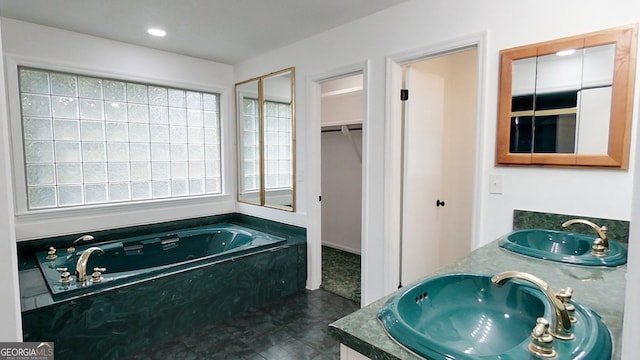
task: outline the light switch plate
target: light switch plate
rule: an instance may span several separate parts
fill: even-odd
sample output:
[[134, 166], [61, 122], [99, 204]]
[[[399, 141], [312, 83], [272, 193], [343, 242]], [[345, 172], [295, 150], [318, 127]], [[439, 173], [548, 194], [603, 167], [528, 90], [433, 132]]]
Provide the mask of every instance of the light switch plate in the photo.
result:
[[490, 174], [489, 177], [489, 193], [492, 194], [502, 194], [503, 192], [503, 175], [499, 174]]

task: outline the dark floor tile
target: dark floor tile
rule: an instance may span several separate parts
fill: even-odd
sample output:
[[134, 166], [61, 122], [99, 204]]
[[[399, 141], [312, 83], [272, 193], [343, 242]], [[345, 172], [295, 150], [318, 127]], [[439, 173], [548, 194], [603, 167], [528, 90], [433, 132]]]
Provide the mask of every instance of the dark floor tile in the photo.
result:
[[326, 329], [328, 324], [320, 324], [314, 326], [299, 334], [296, 338], [306, 344], [321, 352], [323, 352], [332, 347], [339, 346], [339, 342], [332, 338], [328, 333]]
[[287, 359], [289, 355], [289, 354], [284, 347], [278, 344], [269, 347], [258, 352], [259, 355], [268, 360], [274, 360]]
[[217, 344], [209, 348], [201, 347], [196, 351], [200, 359], [243, 359], [249, 357], [254, 357], [258, 354], [242, 341], [238, 339], [230, 340], [222, 344]]
[[249, 356], [245, 356], [243, 360], [269, 360], [269, 359], [264, 357], [259, 354], [254, 354]]
[[318, 356], [323, 353], [309, 346], [298, 340], [293, 340], [283, 344], [281, 346], [286, 353], [285, 357], [278, 359], [279, 360], [303, 360], [312, 359]]
[[322, 246], [322, 288], [331, 292], [360, 303], [361, 281], [360, 275], [361, 273], [361, 256], [326, 246]]
[[312, 359], [314, 360], [338, 360], [340, 359], [340, 355], [338, 350], [337, 355], [332, 353], [322, 353]]
[[339, 359], [339, 343], [328, 335], [327, 327], [331, 322], [360, 308], [357, 303], [323, 290], [315, 291], [303, 291], [280, 300], [254, 308], [225, 320], [212, 323], [190, 333], [163, 344], [149, 347], [129, 356], [128, 360], [183, 359], [284, 360], [296, 360], [313, 359], [318, 360]]
[[167, 343], [161, 346], [156, 346], [137, 353], [127, 358], [131, 360], [163, 360], [167, 359], [178, 360], [196, 360], [200, 359], [199, 355], [184, 344], [179, 342], [170, 342], [172, 343]]

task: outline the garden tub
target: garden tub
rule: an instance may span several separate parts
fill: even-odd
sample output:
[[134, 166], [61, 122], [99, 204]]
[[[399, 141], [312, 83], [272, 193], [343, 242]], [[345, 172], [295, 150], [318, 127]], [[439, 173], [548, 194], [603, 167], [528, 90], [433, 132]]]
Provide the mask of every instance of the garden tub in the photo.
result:
[[[121, 286], [161, 274], [181, 271], [261, 251], [281, 245], [285, 242], [283, 238], [233, 224], [216, 224], [168, 232], [149, 234], [101, 243], [79, 246], [72, 252], [63, 249], [57, 250], [56, 259], [50, 259], [49, 252], [45, 251], [36, 254], [39, 266], [54, 299], [62, 299], [94, 292], [106, 288]], [[98, 247], [103, 251], [95, 251], [90, 255], [86, 267], [87, 281], [77, 281], [76, 266], [82, 253], [91, 247]], [[91, 275], [95, 268], [105, 269], [98, 278], [92, 278]], [[71, 274], [68, 281], [61, 280], [64, 269]]]

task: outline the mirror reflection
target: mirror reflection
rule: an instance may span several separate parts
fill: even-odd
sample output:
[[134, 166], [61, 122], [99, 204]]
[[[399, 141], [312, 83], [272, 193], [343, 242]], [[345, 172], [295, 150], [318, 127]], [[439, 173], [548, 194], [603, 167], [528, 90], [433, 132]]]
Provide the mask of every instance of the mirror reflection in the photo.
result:
[[292, 72], [288, 72], [266, 77], [263, 82], [264, 98], [264, 159], [265, 205], [278, 207], [293, 208], [293, 153], [292, 149], [293, 131]]
[[260, 194], [261, 182], [260, 141], [260, 108], [258, 105], [258, 80], [254, 80], [236, 86], [238, 102], [238, 194], [238, 200], [249, 203], [257, 204], [261, 204]]
[[291, 211], [295, 211], [295, 112], [294, 89], [294, 68], [289, 68], [240, 83], [236, 85], [238, 144], [238, 201]]
[[513, 61], [510, 148], [511, 153], [565, 153], [602, 154], [607, 152], [608, 138], [611, 102], [615, 51], [615, 44], [609, 44], [581, 49], [570, 49], [547, 55]]
[[628, 168], [636, 45], [637, 39], [637, 24], [613, 29], [525, 46], [501, 51], [500, 91], [498, 125], [497, 164], [524, 164]]

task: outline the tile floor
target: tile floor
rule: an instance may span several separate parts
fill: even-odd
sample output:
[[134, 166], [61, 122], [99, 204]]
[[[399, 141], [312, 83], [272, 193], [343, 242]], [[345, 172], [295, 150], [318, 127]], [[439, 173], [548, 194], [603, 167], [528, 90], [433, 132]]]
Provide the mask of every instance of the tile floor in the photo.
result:
[[194, 332], [130, 355], [125, 359], [134, 360], [169, 359], [173, 360], [192, 359], [235, 359], [272, 360], [300, 360], [309, 359], [320, 360], [339, 359], [339, 343], [329, 336], [327, 330], [328, 324], [358, 309], [359, 304], [321, 289], [313, 291], [306, 290], [261, 307], [254, 308], [223, 321], [210, 324]]
[[361, 299], [361, 255], [351, 253], [326, 246], [322, 246], [322, 281], [321, 288], [359, 303]]

